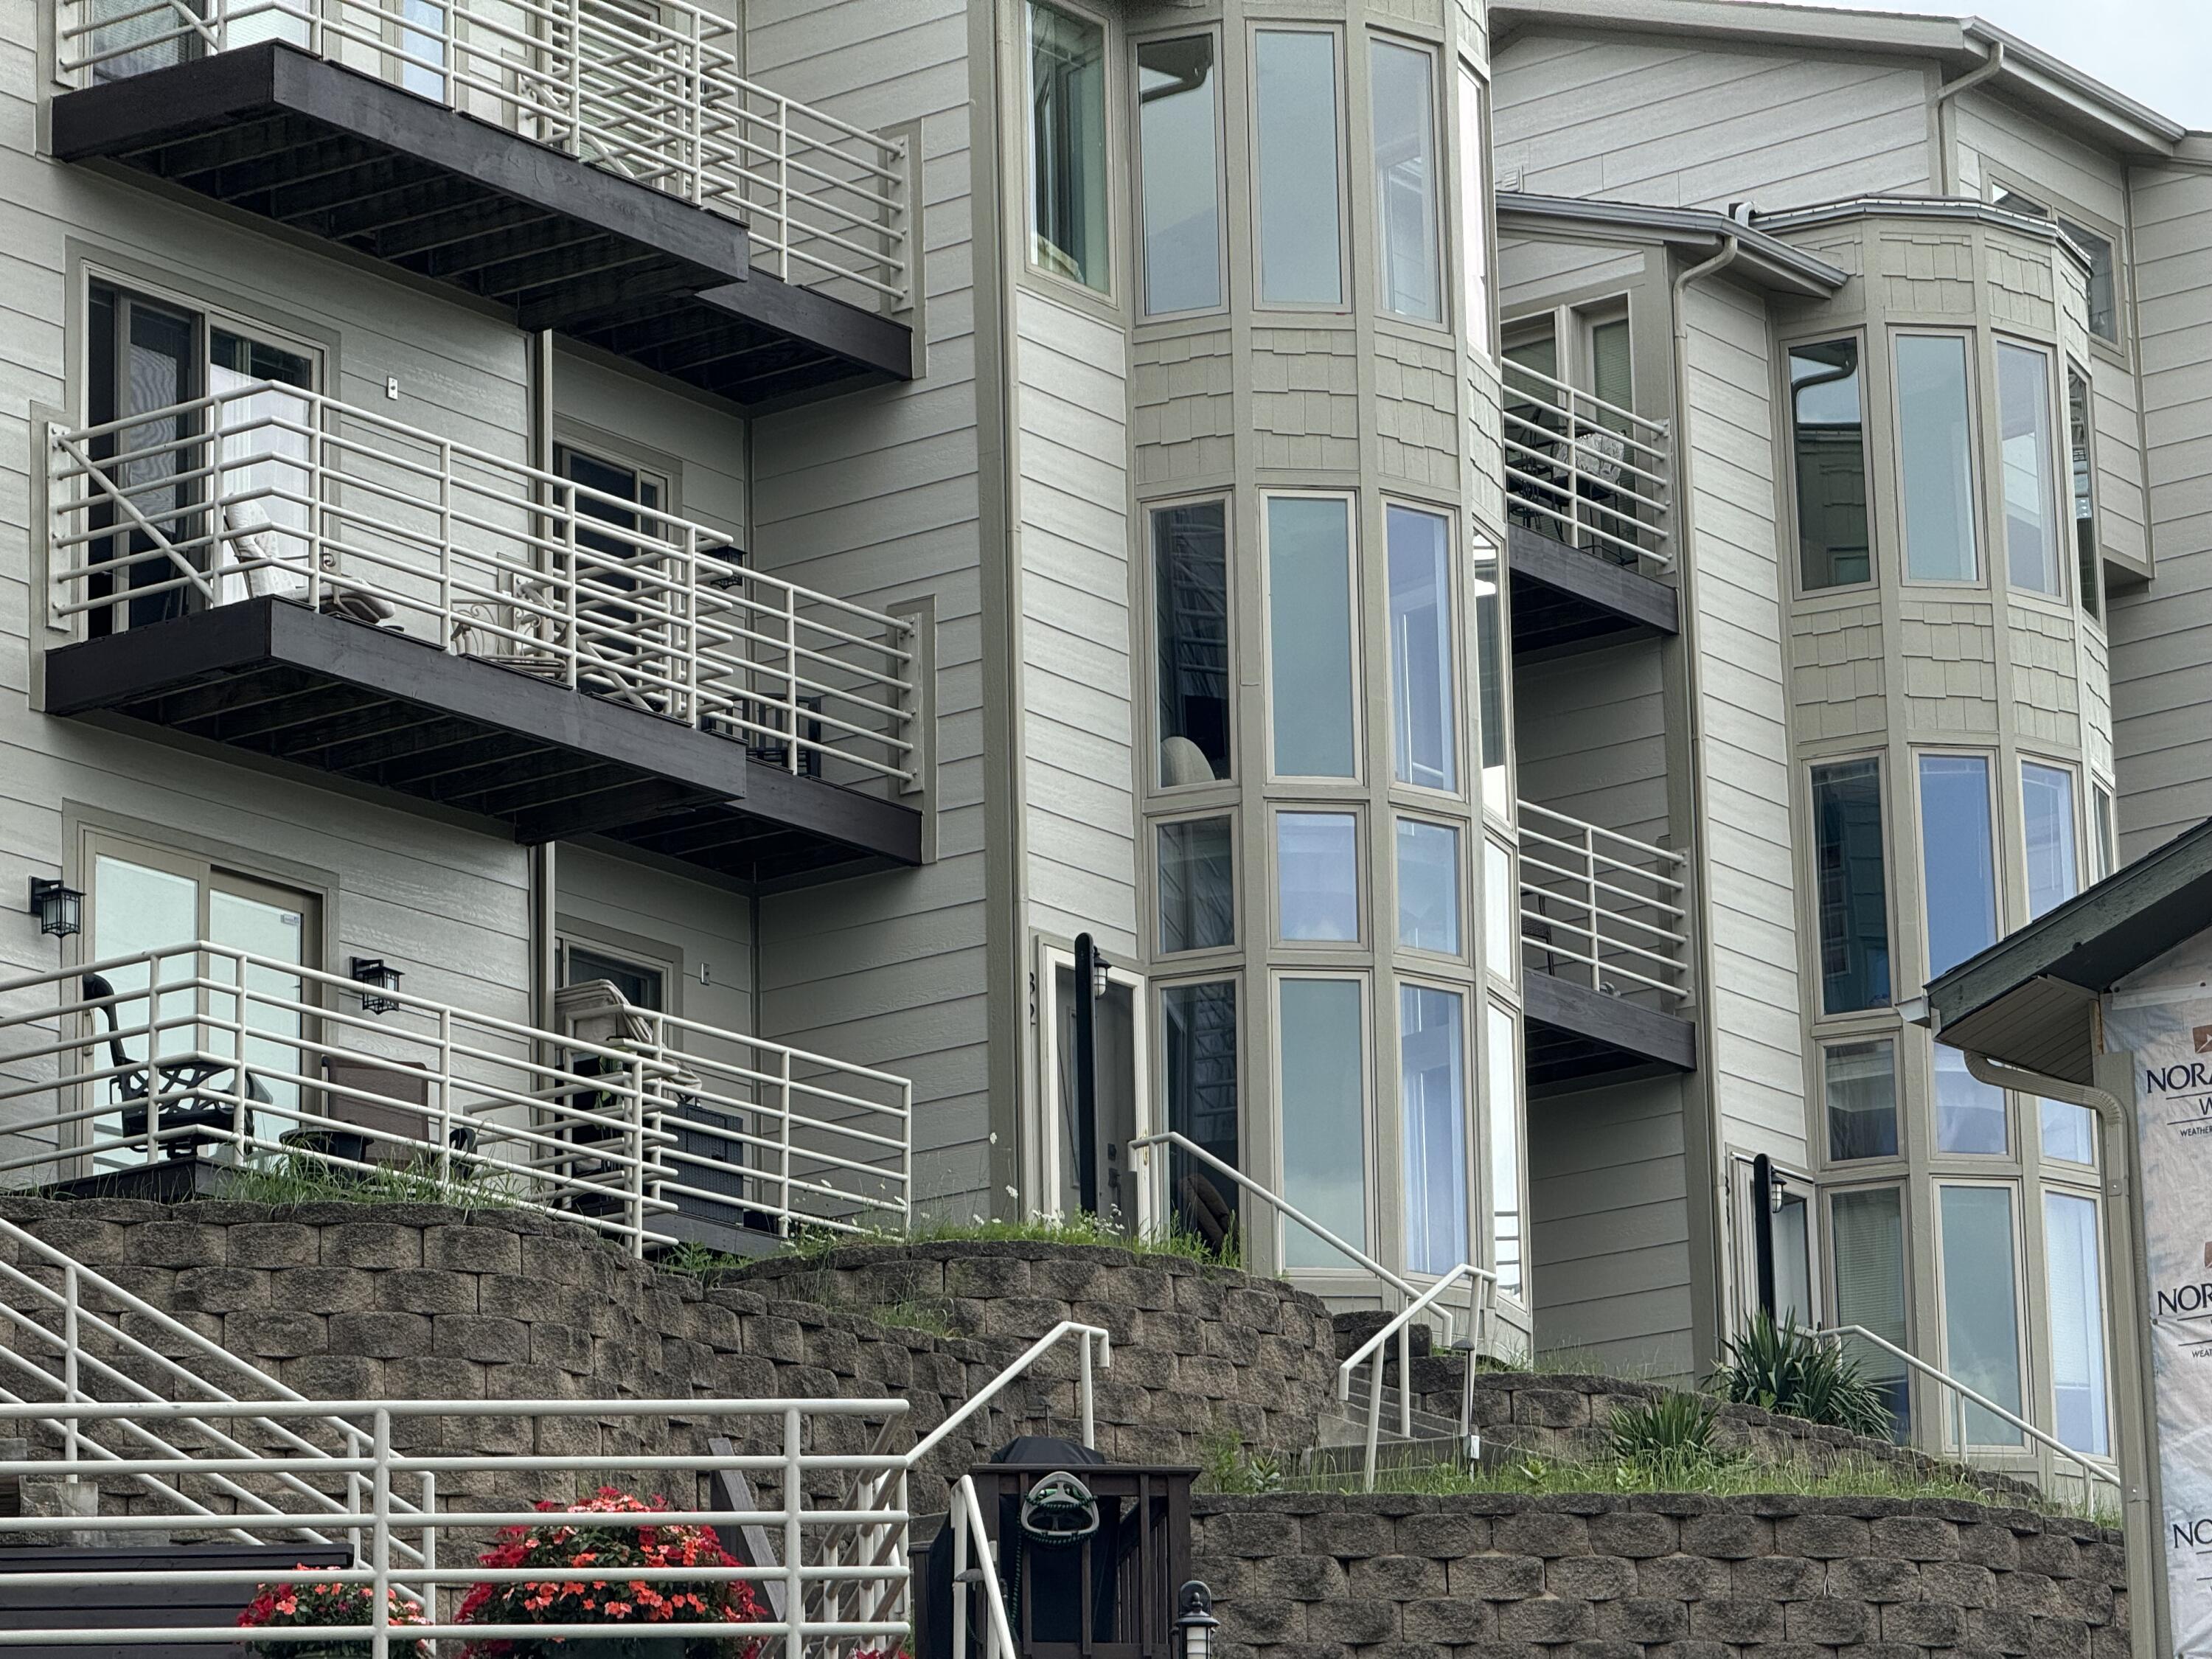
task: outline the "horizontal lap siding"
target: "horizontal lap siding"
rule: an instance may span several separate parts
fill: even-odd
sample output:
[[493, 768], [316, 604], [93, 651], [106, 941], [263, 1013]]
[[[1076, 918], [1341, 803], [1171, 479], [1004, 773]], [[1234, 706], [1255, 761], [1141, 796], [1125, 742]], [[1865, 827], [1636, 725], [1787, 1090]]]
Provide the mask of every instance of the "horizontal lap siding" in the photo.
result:
[[1516, 757], [1518, 791], [1522, 799], [1638, 839], [1663, 844], [1668, 837], [1665, 715], [1657, 644], [1638, 642], [1528, 663], [1516, 667]]

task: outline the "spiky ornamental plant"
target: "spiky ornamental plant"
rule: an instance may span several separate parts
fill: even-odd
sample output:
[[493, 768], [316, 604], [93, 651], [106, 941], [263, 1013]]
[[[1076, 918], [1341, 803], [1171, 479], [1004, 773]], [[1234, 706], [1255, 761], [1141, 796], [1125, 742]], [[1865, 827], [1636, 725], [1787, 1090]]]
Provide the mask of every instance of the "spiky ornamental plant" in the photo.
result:
[[1723, 1362], [1712, 1375], [1708, 1386], [1724, 1399], [1876, 1438], [1891, 1438], [1895, 1424], [1881, 1388], [1863, 1376], [1857, 1361], [1838, 1343], [1797, 1327], [1794, 1314], [1778, 1324], [1762, 1309], [1726, 1347]]

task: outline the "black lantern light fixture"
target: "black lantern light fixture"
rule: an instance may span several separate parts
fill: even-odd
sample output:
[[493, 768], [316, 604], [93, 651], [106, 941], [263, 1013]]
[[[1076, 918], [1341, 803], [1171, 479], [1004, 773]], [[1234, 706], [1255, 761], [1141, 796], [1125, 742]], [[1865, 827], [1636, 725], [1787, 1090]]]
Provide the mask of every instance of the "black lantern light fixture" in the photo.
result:
[[58, 879], [32, 878], [29, 884], [29, 911], [39, 917], [42, 934], [66, 937], [82, 933], [84, 894]]
[[1210, 1659], [1212, 1638], [1220, 1621], [1212, 1614], [1211, 1591], [1203, 1581], [1192, 1580], [1182, 1584], [1178, 1595], [1179, 1613], [1176, 1626], [1183, 1643], [1183, 1659]]
[[350, 959], [350, 978], [365, 987], [359, 997], [365, 1012], [377, 1014], [400, 1006], [396, 996], [380, 994], [397, 992], [402, 975], [400, 970], [390, 967], [382, 958], [355, 957]]

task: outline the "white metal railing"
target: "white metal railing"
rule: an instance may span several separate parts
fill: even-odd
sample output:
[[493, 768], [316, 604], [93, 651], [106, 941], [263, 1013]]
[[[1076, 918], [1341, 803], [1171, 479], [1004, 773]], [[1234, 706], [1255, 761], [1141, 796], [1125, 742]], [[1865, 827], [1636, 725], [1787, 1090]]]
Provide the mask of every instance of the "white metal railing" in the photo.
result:
[[1520, 875], [1518, 903], [1524, 965], [1533, 970], [1583, 982], [1608, 994], [1650, 1001], [1671, 1012], [1691, 995], [1684, 854], [1587, 823], [1523, 799], [1520, 803]]
[[745, 223], [757, 269], [872, 307], [901, 309], [910, 302], [915, 261], [905, 140], [861, 128], [744, 78], [740, 27], [685, 0], [638, 6], [616, 0], [56, 0], [58, 74], [73, 87], [114, 80], [227, 50], [278, 40], [390, 82], [587, 162]]
[[743, 742], [756, 758], [841, 783], [904, 788], [916, 784], [917, 661], [912, 623], [748, 568], [732, 536], [296, 387], [260, 380], [78, 431], [50, 428], [51, 620], [58, 626], [104, 635], [205, 608], [272, 594]]
[[982, 1518], [981, 1504], [971, 1475], [963, 1475], [953, 1489], [947, 1522], [953, 1531], [953, 1581], [956, 1587], [951, 1607], [951, 1652], [963, 1656], [969, 1653], [969, 1598], [960, 1589], [969, 1583], [971, 1553], [980, 1562], [987, 1616], [981, 1659], [1015, 1659], [1019, 1651], [1015, 1644], [992, 1543]]
[[366, 1177], [404, 1169], [477, 1201], [568, 1215], [638, 1251], [689, 1235], [686, 1222], [780, 1234], [799, 1224], [848, 1231], [908, 1214], [911, 1088], [892, 1075], [631, 1008], [605, 982], [563, 991], [563, 1001], [597, 1005], [565, 1031], [548, 1031], [395, 989], [375, 989], [382, 1010], [366, 1008], [359, 982], [204, 940], [0, 981], [0, 1185], [23, 1184], [202, 1155], [243, 1170], [300, 1167]]
[[1671, 567], [1674, 557], [1669, 428], [1518, 362], [1509, 361], [1504, 368], [1502, 435], [1509, 515], [1555, 539], [1630, 567], [1647, 560], [1661, 570]]
[[1395, 1336], [1399, 1343], [1400, 1437], [1411, 1438], [1413, 1383], [1405, 1338], [1419, 1316], [1440, 1304], [1443, 1292], [1464, 1279], [1468, 1286], [1468, 1340], [1464, 1356], [1461, 1452], [1471, 1459], [1474, 1451], [1472, 1421], [1473, 1375], [1476, 1345], [1485, 1327], [1484, 1313], [1494, 1310], [1497, 1274], [1464, 1261], [1448, 1271], [1375, 1332], [1338, 1367], [1337, 1398], [1348, 1402], [1353, 1375], [1361, 1364], [1370, 1364], [1370, 1385], [1363, 1466], [1364, 1486], [1372, 1491], [1376, 1484], [1387, 1361], [1384, 1349]]

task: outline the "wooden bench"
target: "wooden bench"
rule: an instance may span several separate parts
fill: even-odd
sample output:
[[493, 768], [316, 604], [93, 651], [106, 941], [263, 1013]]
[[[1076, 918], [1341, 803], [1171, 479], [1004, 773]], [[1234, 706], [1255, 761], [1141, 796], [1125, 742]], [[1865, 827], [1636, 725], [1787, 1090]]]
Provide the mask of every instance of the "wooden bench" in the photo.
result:
[[[347, 1548], [325, 1545], [248, 1545], [222, 1543], [112, 1548], [34, 1546], [0, 1550], [0, 1631], [163, 1628], [190, 1630], [232, 1627], [255, 1593], [254, 1583], [191, 1582], [168, 1576], [185, 1569], [262, 1571], [274, 1576], [296, 1566], [343, 1567], [353, 1562]], [[72, 1642], [0, 1647], [9, 1659], [241, 1659], [241, 1655], [280, 1657], [290, 1651], [290, 1644], [265, 1647], [201, 1642]], [[9, 1574], [107, 1572], [137, 1575], [128, 1583], [23, 1587], [7, 1583]]]

